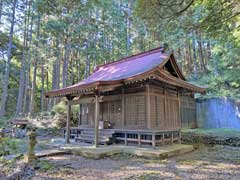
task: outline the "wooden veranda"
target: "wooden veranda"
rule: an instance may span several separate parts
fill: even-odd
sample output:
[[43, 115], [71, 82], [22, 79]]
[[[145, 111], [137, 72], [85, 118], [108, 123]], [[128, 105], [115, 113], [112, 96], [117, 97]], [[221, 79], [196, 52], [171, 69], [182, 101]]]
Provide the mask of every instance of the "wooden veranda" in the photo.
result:
[[[101, 129], [103, 130], [99, 130], [99, 134], [103, 134], [112, 135], [111, 138], [113, 138], [111, 143], [115, 144], [116, 143], [122, 143], [126, 145], [131, 144], [140, 146], [145, 145], [152, 145], [150, 146], [154, 147], [157, 145], [163, 145], [167, 144], [180, 143], [181, 141], [181, 132], [178, 130], [141, 130], [121, 129]], [[70, 130], [70, 139], [72, 139], [76, 141], [78, 141], [79, 136], [81, 136], [86, 133], [85, 132], [89, 133], [94, 132], [94, 128], [75, 127], [71, 127]], [[83, 139], [83, 142], [89, 142], [87, 141], [91, 139], [89, 137], [85, 139]], [[66, 131], [64, 128], [64, 137], [66, 137]], [[102, 144], [106, 144], [106, 141], [102, 141]]]

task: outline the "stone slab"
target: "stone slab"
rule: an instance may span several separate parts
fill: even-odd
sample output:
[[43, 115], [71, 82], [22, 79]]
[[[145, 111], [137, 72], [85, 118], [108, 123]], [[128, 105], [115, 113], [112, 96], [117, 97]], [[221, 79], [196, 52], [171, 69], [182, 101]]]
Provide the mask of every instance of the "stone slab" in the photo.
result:
[[36, 157], [40, 158], [43, 157], [55, 156], [59, 155], [70, 154], [70, 152], [65, 150], [51, 149], [52, 150], [47, 150], [37, 151], [36, 153]]
[[180, 144], [166, 145], [154, 148], [150, 147], [145, 148], [141, 147], [133, 146], [113, 145], [105, 146], [100, 146], [97, 148], [91, 145], [76, 146], [76, 144], [72, 145], [74, 146], [68, 145], [63, 145], [59, 148], [64, 151], [68, 151], [75, 155], [77, 155], [82, 156], [87, 158], [98, 159], [117, 154], [124, 153], [125, 153], [141, 157], [150, 158], [155, 158], [162, 159], [183, 154], [189, 152], [193, 151], [194, 149], [192, 145], [186, 145]]

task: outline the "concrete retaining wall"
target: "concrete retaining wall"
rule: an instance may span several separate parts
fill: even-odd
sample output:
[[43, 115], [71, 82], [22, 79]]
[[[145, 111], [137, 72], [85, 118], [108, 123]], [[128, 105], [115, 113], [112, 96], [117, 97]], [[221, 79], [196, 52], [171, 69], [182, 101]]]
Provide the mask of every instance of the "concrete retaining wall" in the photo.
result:
[[196, 102], [196, 108], [197, 124], [198, 128], [227, 128], [240, 129], [240, 105], [239, 101], [238, 103], [228, 98], [213, 98], [209, 99], [197, 99]]

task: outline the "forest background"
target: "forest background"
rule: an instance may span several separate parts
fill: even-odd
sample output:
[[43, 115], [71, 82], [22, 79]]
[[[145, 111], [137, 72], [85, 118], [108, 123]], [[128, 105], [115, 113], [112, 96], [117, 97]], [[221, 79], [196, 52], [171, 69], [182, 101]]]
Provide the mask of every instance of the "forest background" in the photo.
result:
[[209, 87], [205, 97], [216, 97], [223, 96], [240, 99], [240, 0], [234, 0], [103, 0], [0, 0], [0, 116], [34, 115], [41, 112], [50, 111], [55, 104], [59, 102], [59, 99], [44, 99], [44, 92], [68, 86], [88, 77], [97, 65], [107, 63], [136, 53], [146, 51], [158, 47], [163, 44], [167, 44], [170, 50], [173, 50], [178, 63], [189, 81], [196, 84]]

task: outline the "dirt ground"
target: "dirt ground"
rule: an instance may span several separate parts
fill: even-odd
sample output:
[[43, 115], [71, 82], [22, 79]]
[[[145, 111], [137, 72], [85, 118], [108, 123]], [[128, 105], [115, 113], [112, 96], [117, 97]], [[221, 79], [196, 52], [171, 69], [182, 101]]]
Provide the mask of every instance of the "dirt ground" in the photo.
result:
[[79, 156], [69, 155], [41, 158], [38, 169], [33, 171], [22, 179], [39, 180], [113, 180], [155, 180], [162, 179], [166, 180], [170, 179], [175, 180], [185, 179], [208, 180], [208, 179], [215, 180], [240, 180], [240, 147], [220, 146], [215, 146], [213, 147], [203, 147], [190, 153], [164, 160], [144, 159], [126, 155], [117, 155], [112, 157], [99, 160], [93, 160], [84, 158]]
[[45, 179], [58, 180], [99, 180], [118, 179], [133, 180], [137, 179], [141, 180], [170, 179], [194, 179], [198, 180], [202, 179], [207, 180], [205, 179], [240, 180], [240, 148], [227, 146], [215, 146], [213, 147], [203, 147], [191, 153], [165, 160], [158, 160], [138, 158], [126, 155], [118, 155], [113, 157], [100, 160], [93, 160], [87, 159], [77, 156], [70, 155], [51, 157], [42, 159], [43, 165], [45, 162], [46, 169], [42, 168], [36, 171], [34, 177], [30, 178], [33, 180], [41, 180]]

